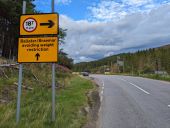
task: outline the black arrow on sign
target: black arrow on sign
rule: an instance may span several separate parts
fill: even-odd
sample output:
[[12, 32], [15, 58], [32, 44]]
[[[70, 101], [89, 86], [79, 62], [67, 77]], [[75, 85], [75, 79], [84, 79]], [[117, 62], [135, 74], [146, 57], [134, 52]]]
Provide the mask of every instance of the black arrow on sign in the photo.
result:
[[35, 56], [38, 62], [40, 55], [38, 52]]
[[51, 20], [48, 20], [48, 23], [40, 23], [40, 26], [48, 26], [48, 28], [52, 28], [53, 27], [55, 23]]

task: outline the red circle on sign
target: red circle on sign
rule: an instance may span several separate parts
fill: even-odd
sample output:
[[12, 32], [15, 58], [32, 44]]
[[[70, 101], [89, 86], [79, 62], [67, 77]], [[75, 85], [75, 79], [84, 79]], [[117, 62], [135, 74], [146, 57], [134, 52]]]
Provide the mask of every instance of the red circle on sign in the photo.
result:
[[[27, 32], [32, 32], [36, 30], [37, 26], [37, 22], [34, 18], [30, 17], [26, 19], [25, 19], [23, 23], [23, 29]], [[27, 20], [31, 20], [35, 21], [35, 25], [33, 29], [31, 30], [27, 30], [25, 27], [25, 23]]]

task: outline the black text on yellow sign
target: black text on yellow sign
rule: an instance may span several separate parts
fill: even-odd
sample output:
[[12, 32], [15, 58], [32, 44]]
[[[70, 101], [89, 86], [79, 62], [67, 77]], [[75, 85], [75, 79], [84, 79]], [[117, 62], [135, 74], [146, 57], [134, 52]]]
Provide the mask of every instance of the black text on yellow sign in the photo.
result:
[[40, 38], [19, 38], [18, 49], [18, 62], [21, 63], [33, 62], [37, 63], [42, 62], [57, 62], [58, 58], [58, 38], [56, 37], [44, 37]]
[[37, 14], [33, 15], [22, 15], [20, 18], [20, 35], [36, 35], [53, 34], [58, 34], [59, 32], [59, 18], [58, 14]]

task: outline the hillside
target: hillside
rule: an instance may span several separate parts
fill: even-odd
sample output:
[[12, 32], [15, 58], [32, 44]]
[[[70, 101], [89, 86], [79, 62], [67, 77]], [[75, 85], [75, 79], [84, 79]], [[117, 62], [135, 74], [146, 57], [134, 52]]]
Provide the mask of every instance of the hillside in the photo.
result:
[[135, 52], [136, 53], [123, 53], [115, 55], [98, 60], [97, 61], [87, 62], [78, 63], [74, 65], [74, 71], [79, 71], [77, 72], [85, 71], [89, 71], [93, 73], [103, 73], [108, 71], [114, 73], [133, 73], [137, 74], [146, 73], [152, 73], [155, 71], [164, 71], [168, 73], [170, 73], [170, 56], [169, 58], [170, 52], [170, 45], [165, 45], [167, 46], [161, 46], [161, 47], [144, 50]]

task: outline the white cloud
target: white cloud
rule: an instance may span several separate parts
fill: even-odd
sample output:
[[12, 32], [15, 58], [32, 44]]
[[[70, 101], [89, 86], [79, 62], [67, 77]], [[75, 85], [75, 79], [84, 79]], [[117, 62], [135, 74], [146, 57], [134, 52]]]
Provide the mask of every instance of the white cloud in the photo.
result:
[[169, 0], [162, 0], [162, 2], [155, 2], [155, 0], [121, 0], [121, 2], [116, 2], [112, 0], [101, 0], [101, 2], [92, 6], [88, 7], [88, 9], [90, 12], [91, 18], [90, 16], [89, 20], [94, 21], [98, 20], [103, 21], [117, 21], [123, 18], [127, 15], [139, 12], [142, 13], [148, 13], [154, 8], [161, 6], [162, 4], [166, 4], [169, 3]]
[[118, 53], [126, 51], [142, 49], [142, 48], [155, 47], [169, 43], [170, 43], [170, 28], [169, 30], [170, 22], [170, 5], [164, 5], [153, 10], [148, 13], [134, 13], [127, 15], [123, 18], [118, 21], [120, 22], [90, 22], [86, 20], [76, 21], [66, 16], [62, 15], [60, 17], [60, 26], [68, 29], [67, 34], [66, 40], [66, 44], [62, 46], [67, 53], [77, 62], [84, 61], [89, 61], [101, 58], [109, 55]]
[[113, 1], [100, 1], [102, 2], [97, 5], [97, 6], [95, 5], [87, 8], [91, 11], [91, 19], [89, 20], [103, 20], [106, 21], [115, 19], [113, 20], [119, 20], [122, 16], [126, 15], [126, 12], [123, 10], [124, 6], [124, 5], [117, 3]]
[[73, 1], [71, 0], [55, 0], [55, 3], [58, 4], [66, 4], [66, 5], [71, 3]]
[[79, 61], [75, 61], [75, 63], [78, 62], [82, 61], [81, 62], [93, 61], [94, 59], [89, 57], [81, 56], [77, 59]]
[[139, 6], [147, 4], [153, 3], [153, 0], [123, 0], [123, 2], [124, 4], [133, 5]]
[[113, 53], [115, 52], [109, 52], [105, 54], [104, 57], [108, 57], [115, 54]]

